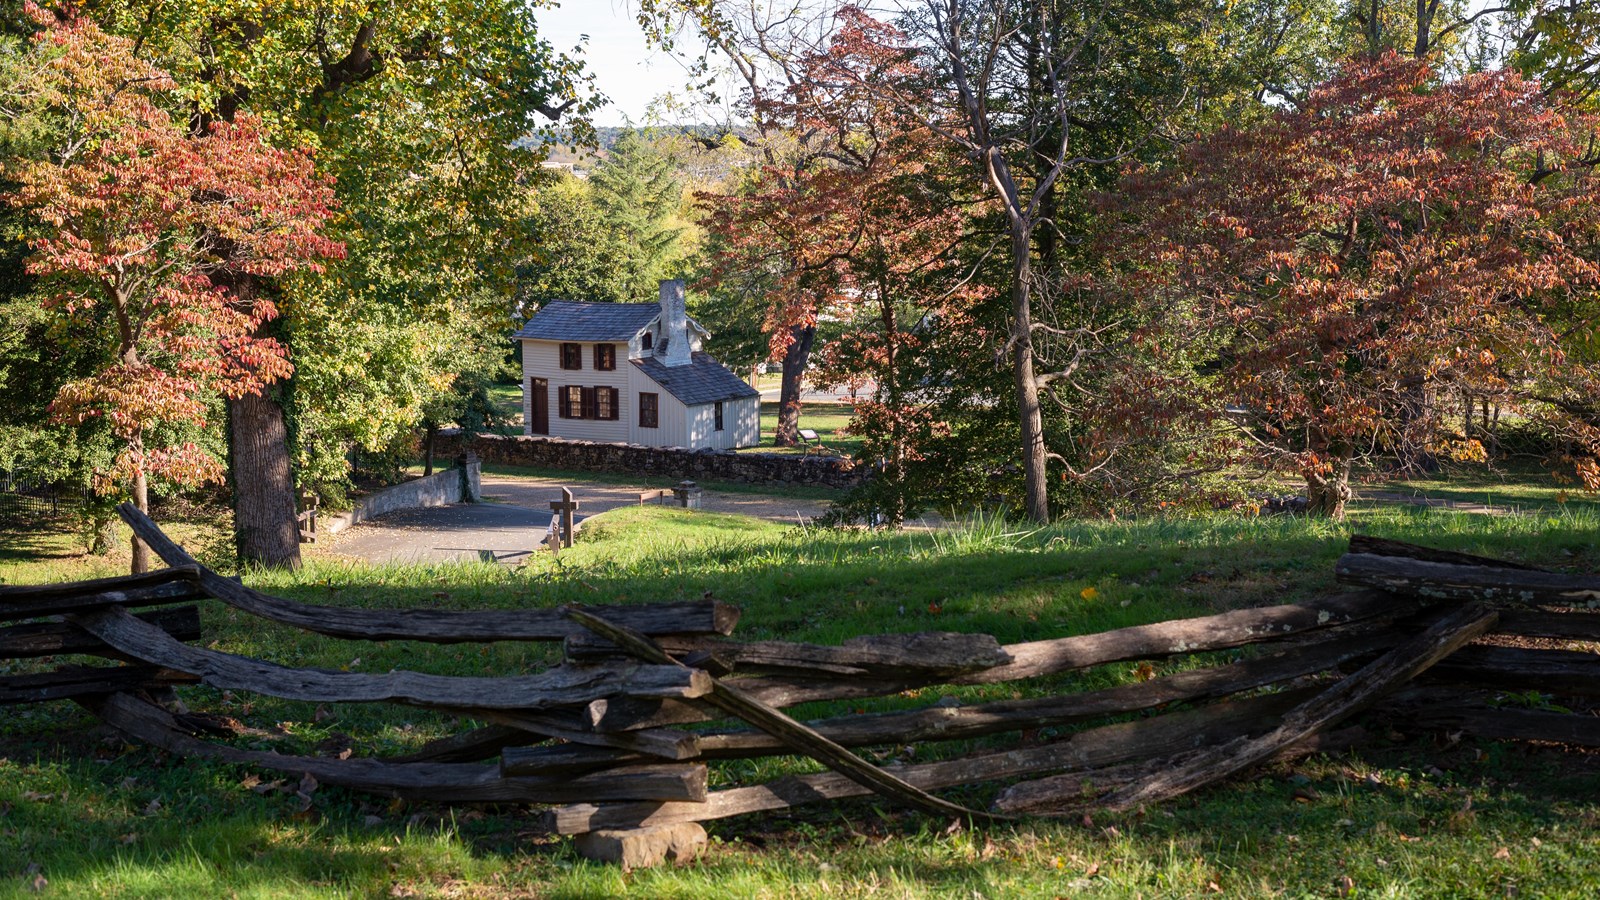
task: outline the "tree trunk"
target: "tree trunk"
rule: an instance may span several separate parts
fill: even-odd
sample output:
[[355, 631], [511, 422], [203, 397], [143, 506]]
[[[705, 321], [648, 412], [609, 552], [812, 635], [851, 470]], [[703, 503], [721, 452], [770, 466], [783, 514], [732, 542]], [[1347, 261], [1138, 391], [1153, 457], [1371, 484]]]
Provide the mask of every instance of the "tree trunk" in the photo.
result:
[[116, 525], [118, 520], [114, 513], [104, 508], [91, 514], [89, 525], [89, 552], [94, 555], [105, 555], [111, 552], [118, 539]]
[[[149, 516], [148, 479], [141, 462], [135, 474], [132, 488], [133, 502], [140, 512]], [[150, 548], [135, 534], [131, 539], [132, 562], [131, 563], [131, 574], [141, 574], [150, 570]], [[139, 440], [135, 438], [135, 452], [139, 452]]]
[[1349, 479], [1351, 466], [1349, 458], [1340, 458], [1333, 463], [1331, 471], [1324, 475], [1307, 475], [1308, 514], [1324, 516], [1335, 521], [1344, 521], [1346, 506], [1352, 495]]
[[270, 388], [263, 394], [250, 394], [228, 402], [231, 466], [233, 480], [235, 545], [239, 561], [277, 568], [298, 569], [301, 560], [295, 509], [294, 487], [288, 455], [287, 431], [283, 410], [276, 391]]
[[1436, 0], [1416, 0], [1416, 30], [1413, 51], [1414, 58], [1418, 60], [1425, 59], [1431, 47], [1432, 17], [1436, 8], [1435, 4]]
[[438, 430], [437, 423], [430, 421], [425, 424], [425, 432], [423, 445], [424, 461], [424, 477], [431, 476], [433, 472], [435, 442]]
[[898, 323], [893, 300], [893, 293], [888, 284], [879, 281], [878, 292], [885, 350], [883, 376], [876, 386], [876, 394], [884, 400], [890, 411], [890, 451], [886, 460], [883, 475], [893, 487], [886, 495], [886, 506], [882, 511], [885, 526], [897, 528], [903, 523], [908, 511], [905, 491], [906, 465], [908, 454], [905, 413], [900, 387], [898, 365]]
[[804, 375], [815, 337], [815, 325], [801, 325], [790, 328], [792, 340], [783, 357], [778, 419], [775, 431], [774, 447], [793, 447], [799, 443], [799, 422]]
[[1047, 489], [1047, 459], [1032, 342], [1031, 297], [1029, 280], [1031, 276], [1030, 237], [1013, 226], [1013, 283], [1012, 287], [1013, 315], [1010, 337], [1013, 343], [1013, 372], [1019, 415], [1024, 473], [1026, 514], [1030, 520], [1043, 524], [1050, 522]]
[[1400, 421], [1395, 447], [1396, 460], [1402, 471], [1432, 473], [1439, 469], [1439, 460], [1430, 448], [1435, 430], [1435, 398], [1431, 396], [1425, 380], [1420, 376], [1411, 376], [1402, 380], [1397, 403]]

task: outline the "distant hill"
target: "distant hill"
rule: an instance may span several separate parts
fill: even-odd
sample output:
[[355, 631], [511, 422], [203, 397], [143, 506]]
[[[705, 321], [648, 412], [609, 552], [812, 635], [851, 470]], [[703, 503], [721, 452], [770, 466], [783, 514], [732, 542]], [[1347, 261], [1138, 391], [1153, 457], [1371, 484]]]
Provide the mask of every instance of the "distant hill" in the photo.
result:
[[624, 134], [630, 132], [653, 136], [684, 134], [708, 138], [717, 138], [725, 133], [725, 127], [709, 124], [698, 124], [686, 126], [654, 126], [638, 127], [616, 126], [596, 126], [599, 148], [579, 148], [558, 139], [548, 139], [539, 135], [531, 135], [518, 142], [518, 146], [530, 146], [547, 145], [550, 162], [590, 165], [606, 156], [609, 151]]

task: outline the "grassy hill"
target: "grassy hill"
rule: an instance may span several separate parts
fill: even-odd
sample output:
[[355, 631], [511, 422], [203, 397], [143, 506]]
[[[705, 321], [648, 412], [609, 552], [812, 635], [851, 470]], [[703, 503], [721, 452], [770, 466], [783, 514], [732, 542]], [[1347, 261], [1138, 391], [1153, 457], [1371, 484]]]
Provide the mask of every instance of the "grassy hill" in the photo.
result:
[[[405, 805], [327, 787], [297, 798], [295, 783], [234, 766], [179, 760], [103, 733], [75, 706], [59, 704], [0, 715], [0, 895], [31, 896], [38, 877], [51, 896], [121, 896], [851, 897], [1266, 896], [1336, 896], [1348, 883], [1359, 896], [1591, 896], [1600, 861], [1600, 786], [1591, 756], [1467, 741], [1400, 743], [1281, 768], [1147, 812], [1087, 822], [1035, 821], [980, 832], [862, 802], [712, 823], [712, 852], [690, 867], [625, 874], [580, 860], [567, 842], [534, 834], [528, 811]], [[1229, 608], [1293, 601], [1327, 591], [1350, 528], [1300, 519], [1221, 516], [1064, 524], [1043, 530], [985, 519], [948, 532], [899, 535], [793, 529], [740, 517], [632, 507], [591, 519], [576, 550], [516, 569], [485, 565], [371, 567], [315, 560], [300, 573], [246, 575], [260, 589], [307, 601], [377, 607], [522, 608], [576, 602], [639, 602], [716, 596], [745, 608], [738, 636], [832, 642], [870, 631], [988, 631], [1004, 642], [1088, 632]], [[375, 672], [398, 668], [466, 675], [530, 671], [551, 662], [554, 649], [536, 646], [336, 642], [250, 621], [215, 603], [204, 610], [209, 646], [292, 664]], [[182, 694], [192, 708], [234, 716], [255, 730], [243, 743], [286, 753], [401, 752], [467, 725], [434, 713], [357, 705], [333, 709], [193, 687]], [[1357, 526], [1378, 534], [1571, 569], [1600, 570], [1600, 518], [1586, 509], [1500, 517], [1384, 507], [1360, 510]], [[716, 765], [714, 785], [810, 769], [800, 761], [740, 761]], [[71, 557], [42, 561], [0, 557], [0, 581], [70, 576]], [[971, 700], [1040, 688], [936, 688], [849, 708], [925, 704], [949, 692]], [[1052, 689], [1088, 689], [1138, 678], [1130, 664], [1057, 677]], [[929, 744], [912, 751], [919, 760], [972, 748]], [[990, 788], [962, 792], [965, 803], [986, 803]], [[820, 704], [798, 713], [845, 712], [842, 704]]]

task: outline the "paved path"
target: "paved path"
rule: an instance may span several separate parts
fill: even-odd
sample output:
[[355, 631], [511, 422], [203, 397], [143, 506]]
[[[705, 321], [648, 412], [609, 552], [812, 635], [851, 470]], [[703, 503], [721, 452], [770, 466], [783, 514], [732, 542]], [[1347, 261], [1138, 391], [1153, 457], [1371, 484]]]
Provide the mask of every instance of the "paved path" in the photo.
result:
[[[487, 475], [481, 479], [485, 503], [396, 511], [361, 524], [319, 543], [317, 553], [375, 562], [434, 562], [456, 560], [479, 560], [515, 564], [525, 562], [536, 543], [544, 539], [550, 520], [549, 501], [558, 498], [562, 482], [552, 479]], [[792, 524], [819, 516], [826, 506], [825, 502], [706, 490], [701, 506], [710, 511], [738, 513]], [[581, 505], [579, 520], [621, 506], [637, 505], [640, 486], [580, 484], [571, 486]]]

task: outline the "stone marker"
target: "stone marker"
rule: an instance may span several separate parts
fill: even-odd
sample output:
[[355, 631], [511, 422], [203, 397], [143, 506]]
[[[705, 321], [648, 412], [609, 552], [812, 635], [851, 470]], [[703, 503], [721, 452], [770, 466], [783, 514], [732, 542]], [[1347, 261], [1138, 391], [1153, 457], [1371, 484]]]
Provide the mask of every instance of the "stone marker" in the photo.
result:
[[673, 490], [678, 505], [687, 509], [700, 509], [703, 490], [693, 480], [682, 480]]
[[707, 833], [699, 823], [685, 822], [633, 829], [600, 830], [577, 835], [575, 839], [576, 850], [584, 857], [593, 860], [620, 864], [624, 871], [655, 866], [666, 860], [681, 864], [688, 862], [699, 856], [708, 843]]

